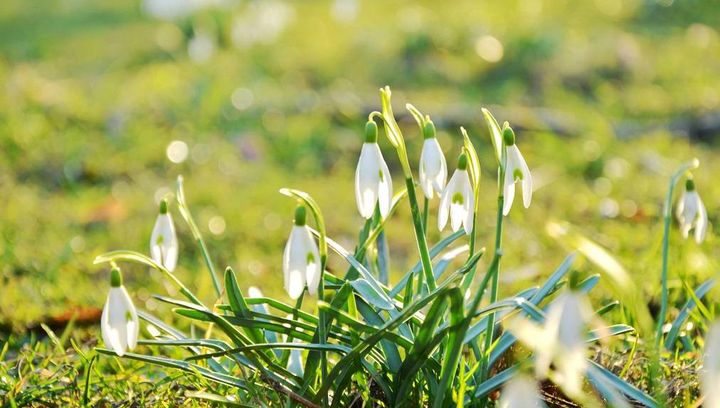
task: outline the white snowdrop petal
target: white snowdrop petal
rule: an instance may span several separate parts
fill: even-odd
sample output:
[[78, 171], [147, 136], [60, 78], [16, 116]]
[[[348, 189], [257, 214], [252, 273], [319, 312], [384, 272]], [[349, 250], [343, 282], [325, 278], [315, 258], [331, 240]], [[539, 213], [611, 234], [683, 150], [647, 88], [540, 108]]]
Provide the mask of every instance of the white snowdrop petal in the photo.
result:
[[306, 258], [306, 278], [309, 295], [316, 295], [317, 293], [322, 273], [320, 269], [321, 263], [318, 247], [308, 228], [304, 227], [306, 234], [305, 233], [306, 240], [305, 247], [307, 251]]
[[466, 215], [463, 223], [465, 230], [468, 235], [472, 233], [472, 229], [474, 216], [474, 196], [472, 191], [469, 191], [466, 196], [466, 202], [467, 200], [466, 209]]
[[108, 297], [108, 324], [110, 328], [110, 339], [116, 352], [120, 356], [124, 354], [128, 347], [127, 321], [126, 317], [129, 312], [125, 298], [126, 295], [122, 287], [114, 287], [110, 289]]
[[124, 286], [120, 286], [120, 298], [123, 303], [124, 315], [128, 348], [131, 350], [135, 348], [137, 344], [139, 333], [139, 322], [136, 309], [128, 293]]
[[177, 263], [178, 251], [178, 242], [173, 222], [170, 213], [159, 214], [157, 218], [151, 235], [150, 250], [152, 259], [157, 263], [163, 266], [171, 272], [175, 269]]
[[441, 198], [439, 209], [438, 224], [439, 230], [442, 231], [447, 224], [448, 218], [450, 214], [451, 199], [454, 194], [456, 190], [456, 186], [458, 181], [458, 171], [456, 170], [450, 180], [445, 187], [442, 193]]
[[379, 152], [379, 148], [376, 143], [364, 143], [362, 147], [361, 152], [356, 171], [355, 185], [356, 191], [356, 200], [359, 212], [364, 218], [368, 219], [372, 217], [378, 196], [378, 189], [380, 174], [380, 167], [376, 156]]
[[123, 356], [124, 354], [124, 350], [121, 345], [118, 331], [111, 326], [109, 318], [110, 301], [109, 296], [104, 307], [101, 318], [101, 333], [105, 346], [115, 351], [116, 355]]
[[506, 216], [508, 215], [513, 203], [515, 192], [515, 183], [506, 183], [504, 187], [504, 196], [503, 215]]
[[305, 284], [305, 280], [303, 275], [303, 271], [295, 269], [289, 271], [287, 289], [288, 294], [290, 298], [294, 300], [298, 299], [304, 290]]
[[463, 220], [465, 216], [465, 212], [463, 206], [458, 204], [452, 203], [450, 209], [450, 213], [451, 227], [454, 232], [458, 231], [462, 225]]
[[702, 243], [704, 241], [706, 234], [708, 221], [706, 208], [700, 199], [698, 202], [698, 217], [695, 226], [695, 239], [698, 244]]
[[377, 195], [381, 217], [385, 218], [388, 214], [390, 210], [392, 201], [393, 191], [391, 175], [387, 165], [381, 155], [379, 148], [376, 151], [379, 156], [380, 170], [382, 177], [379, 181], [378, 191]]

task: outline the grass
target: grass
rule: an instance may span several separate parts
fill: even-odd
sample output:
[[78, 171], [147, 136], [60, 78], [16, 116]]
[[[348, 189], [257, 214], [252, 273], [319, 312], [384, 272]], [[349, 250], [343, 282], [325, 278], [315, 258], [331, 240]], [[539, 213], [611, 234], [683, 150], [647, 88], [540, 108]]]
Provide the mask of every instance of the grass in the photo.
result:
[[[506, 226], [506, 256], [500, 281], [501, 298], [545, 279], [573, 247], [547, 234], [548, 214], [608, 249], [629, 272], [653, 313], [659, 308], [662, 203], [669, 175], [679, 164], [698, 156], [702, 166], [693, 174], [714, 226], [720, 194], [712, 182], [718, 168], [715, 132], [702, 126], [720, 106], [718, 22], [720, 15], [712, 4], [646, 2], [605, 8], [595, 4], [543, 3], [539, 10], [521, 2], [459, 2], [451, 8], [397, 1], [362, 6], [354, 23], [332, 20], [328, 3], [293, 4], [288, 26], [272, 42], [237, 48], [230, 44], [232, 18], [256, 12], [245, 3], [227, 11], [206, 11], [172, 24], [143, 15], [137, 3], [109, 3], [11, 0], [0, 6], [0, 188], [0, 235], [0, 339], [5, 345], [3, 391], [19, 404], [54, 386], [61, 404], [78, 403], [85, 390], [83, 380], [98, 331], [94, 325], [70, 334], [60, 348], [49, 340], [39, 323], [66, 322], [78, 311], [96, 315], [104, 300], [107, 270], [91, 265], [95, 256], [119, 247], [146, 253], [158, 197], [171, 188], [178, 173], [185, 176], [190, 203], [218, 267], [233, 265], [244, 289], [254, 284], [273, 297], [284, 298], [279, 284], [281, 253], [294, 204], [276, 192], [287, 185], [312, 193], [325, 213], [329, 236], [350, 248], [360, 225], [352, 197], [352, 181], [364, 117], [376, 104], [376, 88], [391, 83], [399, 101], [409, 101], [434, 117], [447, 158], [456, 157], [462, 139], [458, 127], [463, 124], [476, 142], [483, 169], [481, 197], [494, 197], [493, 154], [479, 108], [488, 105], [499, 119], [511, 121], [539, 186], [529, 212], [514, 211]], [[176, 386], [156, 381], [168, 373], [138, 364], [102, 357], [97, 360], [91, 402], [128, 403], [125, 390], [160, 399], [208, 388], [192, 376], [183, 376]], [[686, 287], [694, 288], [716, 273], [718, 242], [711, 229], [703, 246], [681, 240], [675, 228], [670, 230], [670, 322], [689, 297]], [[391, 283], [416, 262], [409, 210], [402, 206], [386, 228], [391, 242]], [[213, 302], [213, 289], [188, 230], [180, 226], [181, 260], [177, 273], [206, 302]], [[139, 306], [179, 323], [151, 294], [167, 292], [159, 273], [128, 265], [125, 277]], [[184, 42], [192, 27], [210, 29], [222, 43], [210, 63], [198, 64], [188, 59]], [[489, 33], [504, 44], [503, 58], [495, 64], [482, 59], [475, 50], [476, 39]], [[400, 116], [411, 162], [418, 161], [420, 139], [410, 116]], [[179, 165], [168, 160], [165, 149], [172, 140], [186, 141], [190, 157]], [[495, 222], [490, 217], [478, 219], [479, 246], [491, 246]], [[615, 299], [612, 286], [603, 280], [591, 298], [599, 306]], [[673, 358], [672, 374], [697, 364], [697, 350]], [[695, 396], [690, 380], [673, 382], [678, 395]], [[694, 311], [692, 335], [703, 334], [705, 317]], [[428, 241], [440, 240], [432, 206]], [[480, 214], [493, 214], [495, 202], [481, 199]], [[59, 383], [44, 370], [64, 372], [71, 382]], [[580, 259], [576, 267], [586, 274], [598, 271], [593, 265]], [[398, 185], [402, 167], [396, 159], [388, 159]], [[329, 270], [343, 271], [343, 261], [330, 257]], [[623, 313], [615, 309], [607, 318], [619, 320]], [[393, 157], [389, 145], [383, 145], [386, 158]], [[84, 357], [71, 347], [73, 339]]]

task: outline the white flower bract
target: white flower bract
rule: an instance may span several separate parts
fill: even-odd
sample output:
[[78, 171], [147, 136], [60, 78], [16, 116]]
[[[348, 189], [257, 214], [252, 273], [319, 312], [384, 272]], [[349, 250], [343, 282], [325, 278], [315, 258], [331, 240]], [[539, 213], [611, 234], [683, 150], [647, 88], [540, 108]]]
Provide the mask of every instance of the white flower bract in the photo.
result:
[[504, 198], [503, 215], [508, 215], [513, 203], [515, 192], [515, 182], [520, 181], [521, 183], [524, 207], [528, 208], [531, 202], [533, 185], [532, 178], [529, 169], [516, 144], [506, 146], [506, 166], [504, 182]]
[[103, 341], [107, 347], [113, 349], [118, 356], [123, 356], [128, 349], [131, 350], [136, 348], [139, 330], [139, 324], [136, 310], [125, 288], [122, 285], [118, 287], [111, 287], [101, 317], [101, 329]]
[[358, 209], [362, 217], [368, 219], [372, 217], [376, 204], [379, 204], [380, 213], [383, 218], [386, 217], [389, 212], [391, 205], [393, 193], [391, 175], [377, 143], [373, 143], [365, 142], [362, 147], [356, 171], [355, 180], [355, 192]]
[[285, 248], [283, 260], [284, 286], [289, 296], [293, 299], [298, 299], [307, 285], [309, 294], [314, 296], [317, 292], [321, 276], [320, 265], [320, 258], [318, 248], [310, 232], [309, 228], [305, 225], [299, 226], [294, 224]]
[[464, 169], [457, 169], [445, 187], [441, 196], [438, 221], [438, 226], [441, 231], [445, 228], [449, 217], [451, 224], [452, 231], [458, 231], [462, 225], [467, 234], [471, 234], [474, 211], [474, 194], [468, 172]]
[[445, 158], [441, 148], [436, 138], [432, 137], [424, 140], [420, 161], [419, 174], [419, 179], [421, 187], [427, 199], [431, 199], [436, 195], [440, 196], [445, 186], [447, 177], [447, 166]]
[[171, 272], [175, 269], [178, 257], [178, 242], [176, 233], [170, 213], [160, 213], [157, 218], [151, 235], [150, 246], [150, 251], [153, 261], [161, 265]]
[[678, 203], [676, 210], [676, 215], [680, 225], [681, 232], [684, 238], [687, 238], [691, 229], [694, 229], [694, 236], [695, 240], [698, 244], [703, 242], [706, 235], [708, 220], [706, 209], [697, 191], [693, 189], [683, 193]]

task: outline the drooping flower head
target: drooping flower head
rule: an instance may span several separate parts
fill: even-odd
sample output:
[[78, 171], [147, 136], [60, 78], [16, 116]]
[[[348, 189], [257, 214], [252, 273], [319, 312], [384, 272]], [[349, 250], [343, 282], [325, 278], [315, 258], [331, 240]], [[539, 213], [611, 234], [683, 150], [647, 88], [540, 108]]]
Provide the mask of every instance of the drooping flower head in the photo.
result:
[[685, 189], [678, 203], [676, 211], [676, 215], [680, 224], [681, 231], [684, 238], [688, 237], [690, 230], [694, 228], [694, 236], [695, 240], [698, 244], [703, 242], [705, 238], [707, 229], [708, 221], [706, 209], [700, 197], [695, 188], [695, 182], [691, 179], [687, 179]]
[[468, 158], [464, 153], [459, 156], [457, 168], [442, 193], [439, 210], [438, 225], [440, 230], [442, 231], [450, 218], [452, 230], [457, 232], [463, 225], [467, 234], [471, 234], [474, 212], [474, 193], [468, 172]]
[[128, 349], [131, 350], [136, 348], [139, 330], [139, 323], [136, 310], [126, 290], [123, 285], [122, 274], [118, 268], [113, 268], [111, 272], [111, 287], [101, 317], [101, 330], [103, 341], [106, 347], [111, 348], [119, 356], [123, 356]]
[[368, 121], [366, 125], [365, 137], [355, 175], [355, 190], [357, 206], [361, 216], [367, 219], [371, 218], [375, 210], [376, 205], [379, 205], [380, 213], [383, 218], [389, 213], [393, 193], [391, 175], [377, 143], [378, 135], [377, 125], [372, 121]]
[[508, 215], [513, 203], [515, 192], [515, 183], [521, 182], [524, 208], [528, 208], [531, 202], [532, 194], [532, 178], [530, 172], [526, 163], [515, 142], [515, 135], [512, 129], [507, 125], [503, 130], [503, 139], [506, 151], [506, 163], [504, 183], [504, 198], [503, 215]]
[[304, 206], [297, 206], [295, 213], [294, 224], [285, 248], [283, 260], [284, 286], [289, 296], [293, 299], [299, 299], [307, 284], [309, 295], [316, 295], [321, 277], [319, 251], [317, 246], [306, 223], [306, 210]]
[[420, 160], [419, 177], [421, 187], [427, 199], [432, 199], [435, 195], [440, 196], [445, 186], [447, 177], [447, 165], [444, 155], [436, 137], [435, 126], [431, 120], [427, 120], [423, 129], [424, 141]]
[[700, 373], [701, 384], [704, 395], [703, 407], [720, 408], [720, 322], [715, 322], [710, 328], [705, 340], [705, 349], [703, 359], [703, 367]]
[[173, 222], [171, 216], [168, 211], [168, 205], [167, 200], [161, 200], [159, 212], [152, 232], [150, 241], [150, 253], [153, 260], [164, 267], [171, 272], [175, 269], [178, 257], [178, 242]]

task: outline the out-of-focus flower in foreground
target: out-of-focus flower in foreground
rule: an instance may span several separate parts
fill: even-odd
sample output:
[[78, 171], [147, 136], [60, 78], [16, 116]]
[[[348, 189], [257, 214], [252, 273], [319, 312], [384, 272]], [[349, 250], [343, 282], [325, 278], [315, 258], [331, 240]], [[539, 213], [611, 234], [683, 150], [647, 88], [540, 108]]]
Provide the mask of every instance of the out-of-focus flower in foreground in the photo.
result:
[[698, 244], [703, 242], [706, 235], [708, 220], [706, 209], [700, 197], [695, 188], [695, 182], [691, 179], [686, 180], [686, 188], [679, 200], [676, 210], [676, 215], [680, 224], [681, 231], [684, 238], [688, 237], [690, 230], [694, 228], [694, 234], [695, 240]]
[[[513, 334], [534, 351], [536, 374], [538, 378], [547, 378], [552, 374], [552, 380], [570, 397], [582, 395], [582, 387], [586, 366], [587, 347], [585, 342], [587, 325], [592, 315], [592, 311], [585, 297], [572, 289], [562, 294], [551, 304], [547, 313], [545, 324], [539, 325], [526, 319], [518, 319], [510, 323], [508, 327]], [[553, 369], [551, 374], [550, 368], [552, 364]]]
[[137, 344], [139, 329], [139, 323], [136, 310], [126, 290], [123, 285], [121, 271], [117, 268], [113, 268], [111, 272], [111, 287], [101, 317], [101, 330], [103, 341], [106, 347], [111, 348], [119, 356], [123, 356], [128, 349], [133, 350]]
[[433, 122], [428, 120], [424, 127], [423, 135], [424, 141], [420, 159], [419, 177], [421, 187], [427, 199], [431, 199], [436, 195], [440, 196], [445, 186], [447, 177], [447, 166], [445, 158], [441, 148], [435, 135], [435, 128]]
[[705, 340], [705, 350], [703, 360], [703, 367], [700, 373], [701, 384], [704, 395], [703, 407], [716, 408], [720, 408], [720, 322], [715, 322], [710, 328]]
[[540, 395], [535, 380], [523, 374], [515, 376], [504, 385], [498, 407], [501, 408], [525, 408], [546, 407]]
[[515, 183], [521, 181], [524, 208], [528, 208], [531, 202], [532, 194], [532, 178], [528, 167], [515, 142], [515, 136], [513, 131], [510, 127], [506, 127], [503, 131], [503, 139], [506, 151], [506, 164], [504, 184], [504, 200], [503, 215], [508, 215], [513, 203], [515, 192]]
[[150, 253], [153, 260], [164, 267], [171, 272], [175, 269], [178, 257], [178, 242], [176, 233], [171, 216], [168, 211], [168, 204], [166, 200], [161, 200], [159, 214], [157, 218], [151, 235], [150, 244]]
[[379, 204], [380, 213], [383, 218], [388, 214], [391, 206], [393, 191], [390, 172], [377, 143], [378, 133], [377, 125], [372, 121], [368, 121], [366, 125], [365, 137], [355, 175], [355, 192], [358, 209], [361, 215], [367, 219], [371, 218], [375, 210], [375, 205]]
[[457, 168], [450, 180], [443, 191], [440, 202], [438, 222], [439, 229], [442, 231], [450, 218], [452, 230], [457, 232], [463, 225], [467, 234], [471, 234], [474, 212], [474, 192], [467, 169], [468, 165], [468, 158], [464, 153], [459, 156]]
[[285, 248], [283, 260], [284, 286], [289, 296], [293, 299], [299, 299], [307, 284], [309, 295], [316, 295], [321, 277], [319, 251], [317, 246], [306, 223], [306, 210], [304, 206], [298, 206], [295, 212], [294, 224]]

